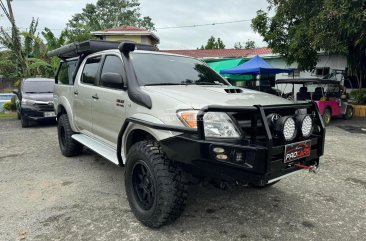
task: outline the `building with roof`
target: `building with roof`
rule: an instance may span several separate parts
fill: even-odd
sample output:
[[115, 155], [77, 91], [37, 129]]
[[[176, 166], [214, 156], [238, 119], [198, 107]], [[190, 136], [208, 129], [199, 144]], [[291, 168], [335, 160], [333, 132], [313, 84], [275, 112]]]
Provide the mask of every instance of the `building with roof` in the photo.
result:
[[[234, 67], [257, 55], [258, 55], [275, 68], [293, 68], [294, 70], [293, 74], [289, 74], [285, 73], [276, 75], [276, 79], [282, 78], [303, 77], [301, 78], [317, 77], [321, 78], [331, 73], [335, 70], [340, 70], [345, 71], [347, 66], [347, 61], [346, 56], [338, 55], [329, 55], [321, 51], [318, 55], [319, 60], [316, 67], [313, 71], [299, 71], [297, 62], [290, 65], [289, 66], [283, 56], [272, 53], [272, 49], [263, 47], [265, 48], [243, 49], [221, 49], [199, 50], [201, 49], [193, 50], [161, 50], [164, 52], [189, 56], [201, 59], [206, 62], [218, 72], [223, 69]], [[244, 78], [238, 78], [238, 80], [242, 80]]]
[[156, 35], [152, 32], [145, 29], [131, 26], [121, 26], [123, 27], [118, 27], [92, 32], [90, 33], [94, 36], [102, 40], [113, 41], [132, 41], [137, 43], [146, 44], [150, 45], [155, 46], [159, 44], [160, 40], [157, 35]]

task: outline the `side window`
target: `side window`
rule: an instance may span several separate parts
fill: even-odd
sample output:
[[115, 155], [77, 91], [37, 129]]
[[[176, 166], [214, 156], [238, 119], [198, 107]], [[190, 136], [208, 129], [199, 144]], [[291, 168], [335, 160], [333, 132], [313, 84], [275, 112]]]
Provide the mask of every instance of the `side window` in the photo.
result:
[[57, 77], [58, 83], [59, 84], [68, 85], [72, 85], [73, 83], [73, 75], [76, 67], [77, 61], [78, 60], [71, 60], [73, 61], [62, 62], [61, 65], [60, 70]]
[[97, 74], [98, 74], [101, 58], [99, 55], [98, 57], [94, 57], [87, 59], [86, 63], [83, 70], [82, 75], [81, 81], [82, 83], [92, 85], [96, 85]]
[[[110, 56], [106, 56], [103, 67], [101, 72], [101, 76], [106, 73], [116, 73], [120, 75], [124, 80], [125, 76], [125, 73], [123, 64], [120, 58], [116, 56], [112, 55], [108, 55]], [[104, 87], [109, 87], [111, 86], [106, 86], [102, 81], [100, 85]]]

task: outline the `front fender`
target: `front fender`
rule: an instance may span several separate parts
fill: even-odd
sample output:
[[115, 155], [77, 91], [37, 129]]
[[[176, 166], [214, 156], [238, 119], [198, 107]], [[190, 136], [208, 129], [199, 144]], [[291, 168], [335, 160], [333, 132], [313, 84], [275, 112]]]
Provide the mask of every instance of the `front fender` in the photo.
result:
[[[175, 134], [170, 131], [165, 131], [153, 129], [148, 127], [144, 126], [138, 124], [130, 123], [127, 128], [123, 137], [123, 147], [125, 147], [126, 142], [127, 138], [131, 132], [137, 129], [142, 130], [148, 133], [154, 137], [157, 141], [159, 141], [178, 135], [176, 134]], [[151, 115], [147, 114], [135, 114], [131, 116], [130, 117], [158, 124], [165, 124], [164, 122], [157, 118]]]

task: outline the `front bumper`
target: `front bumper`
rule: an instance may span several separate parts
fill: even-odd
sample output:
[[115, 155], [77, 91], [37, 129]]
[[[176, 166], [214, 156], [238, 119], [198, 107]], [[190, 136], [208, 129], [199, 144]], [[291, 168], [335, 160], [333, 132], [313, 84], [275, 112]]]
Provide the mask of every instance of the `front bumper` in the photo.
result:
[[[197, 116], [197, 129], [171, 126], [151, 123], [140, 119], [128, 118], [122, 127], [119, 135], [117, 147], [118, 159], [122, 164], [121, 147], [122, 137], [126, 130], [129, 123], [136, 123], [150, 128], [184, 133], [161, 141], [160, 144], [169, 159], [176, 162], [181, 163], [186, 170], [194, 175], [228, 181], [240, 181], [260, 185], [264, 185], [301, 169], [293, 164], [299, 164], [308, 166], [313, 165], [318, 166], [320, 157], [324, 152], [325, 129], [323, 121], [316, 104], [312, 103], [284, 105], [242, 107], [208, 106], [200, 110]], [[272, 113], [278, 113], [282, 115], [294, 115], [300, 110], [306, 110], [307, 114], [312, 115], [314, 124], [315, 125], [313, 134], [308, 138], [297, 137], [293, 142], [299, 142], [311, 140], [311, 148], [309, 156], [286, 163], [284, 161], [285, 145], [291, 143], [282, 143], [277, 139], [273, 137], [267, 120], [267, 116]], [[225, 112], [231, 116], [247, 135], [239, 140], [205, 139], [203, 116], [208, 112]], [[223, 148], [229, 158], [224, 161], [217, 159], [212, 149], [216, 147]], [[236, 157], [237, 153], [241, 153], [242, 159], [238, 162]]]
[[23, 118], [28, 121], [39, 121], [56, 120], [56, 116], [52, 116], [46, 117], [45, 114], [47, 112], [54, 112], [53, 106], [46, 106], [42, 107], [36, 106], [22, 106], [21, 108], [21, 112], [22, 118]]
[[[193, 175], [228, 181], [238, 181], [260, 185], [264, 185], [290, 173], [300, 170], [303, 170], [293, 164], [300, 164], [308, 166], [318, 166], [321, 147], [321, 137], [312, 136], [311, 141], [311, 151], [310, 156], [288, 163], [284, 162], [285, 145], [277, 146], [270, 149], [263, 146], [245, 146], [238, 144], [213, 141], [200, 140], [188, 135], [181, 135], [161, 141], [159, 142], [169, 159], [183, 164], [187, 171]], [[228, 160], [223, 161], [216, 158], [212, 148], [217, 147], [223, 148], [229, 157]], [[235, 159], [238, 152], [242, 157], [239, 162]]]

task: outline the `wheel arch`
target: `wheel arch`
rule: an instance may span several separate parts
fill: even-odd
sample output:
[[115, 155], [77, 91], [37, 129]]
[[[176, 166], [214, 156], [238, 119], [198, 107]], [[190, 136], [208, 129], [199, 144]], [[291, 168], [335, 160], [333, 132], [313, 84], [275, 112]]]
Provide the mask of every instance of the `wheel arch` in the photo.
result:
[[70, 124], [71, 127], [74, 132], [78, 132], [78, 131], [74, 123], [74, 121], [72, 109], [70, 104], [68, 100], [64, 97], [61, 97], [58, 99], [57, 108], [55, 108], [57, 119], [63, 114], [67, 114]]
[[132, 145], [138, 142], [146, 140], [153, 140], [157, 141], [156, 137], [151, 133], [146, 130], [145, 130], [137, 128], [132, 130], [128, 133], [128, 134], [126, 138], [125, 145], [125, 150], [126, 156], [132, 146]]

